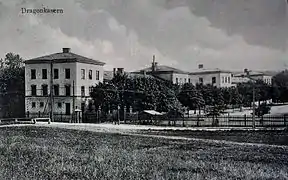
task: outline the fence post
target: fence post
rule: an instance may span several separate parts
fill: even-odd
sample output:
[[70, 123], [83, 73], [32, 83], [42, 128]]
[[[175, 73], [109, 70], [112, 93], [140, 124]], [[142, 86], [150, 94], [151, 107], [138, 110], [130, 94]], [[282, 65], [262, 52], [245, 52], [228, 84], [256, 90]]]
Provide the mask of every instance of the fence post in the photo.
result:
[[246, 114], [244, 114], [244, 124], [245, 128], [247, 125], [247, 121]]
[[197, 127], [199, 127], [199, 115], [197, 115]]
[[185, 117], [183, 115], [183, 127], [185, 127]]
[[27, 111], [27, 116], [29, 119], [29, 111]]
[[40, 118], [40, 111], [38, 111], [38, 118]]
[[126, 106], [124, 106], [123, 114], [124, 112], [123, 116], [124, 122], [125, 125], [126, 123], [126, 115], [127, 109], [126, 111]]
[[[62, 110], [60, 113], [60, 121], [63, 122], [62, 115]], [[72, 122], [73, 122], [73, 121], [72, 120]]]
[[286, 121], [286, 115], [284, 113], [284, 126], [287, 126]]

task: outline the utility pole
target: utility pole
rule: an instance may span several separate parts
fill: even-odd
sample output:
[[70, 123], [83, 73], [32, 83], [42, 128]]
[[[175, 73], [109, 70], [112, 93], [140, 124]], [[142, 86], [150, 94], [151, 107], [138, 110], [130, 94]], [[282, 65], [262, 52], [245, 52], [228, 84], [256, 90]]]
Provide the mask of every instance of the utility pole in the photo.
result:
[[53, 107], [54, 103], [53, 98], [53, 60], [51, 60], [50, 65], [50, 118], [52, 123], [54, 120], [54, 111]]
[[72, 115], [72, 119], [74, 123], [75, 119], [77, 119], [75, 109], [75, 82], [73, 79], [73, 88], [72, 86], [73, 96], [72, 100], [73, 102], [73, 109], [72, 107], [73, 110]]
[[[255, 123], [256, 125], [255, 120], [255, 84], [253, 84], [252, 91], [253, 91], [252, 94], [252, 100], [253, 98], [252, 102], [253, 100], [252, 104], [253, 102], [252, 107], [252, 112], [253, 110], [252, 115], [252, 126], [254, 130], [255, 128]], [[246, 73], [246, 77], [255, 82], [255, 81], [252, 77], [251, 79], [250, 73], [251, 72], [247, 70], [249, 69], [245, 69], [244, 72]]]

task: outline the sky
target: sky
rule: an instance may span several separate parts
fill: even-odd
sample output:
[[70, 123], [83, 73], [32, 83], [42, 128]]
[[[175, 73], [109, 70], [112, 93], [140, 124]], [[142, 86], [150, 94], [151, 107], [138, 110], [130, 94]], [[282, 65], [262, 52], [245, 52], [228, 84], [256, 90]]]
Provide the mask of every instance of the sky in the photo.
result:
[[[197, 70], [198, 64], [204, 64], [204, 68], [218, 68], [228, 70], [242, 70], [246, 68], [254, 70], [282, 70], [288, 67], [288, 5], [286, 0], [60, 0], [0, 0], [0, 57], [4, 57], [7, 52], [17, 53], [25, 59], [29, 59], [62, 51], [63, 46], [71, 48], [71, 52], [105, 62], [105, 69], [110, 71], [114, 67], [121, 67], [128, 71], [138, 70], [151, 65], [152, 57], [155, 54], [158, 64], [172, 66], [187, 71]], [[21, 12], [21, 8], [63, 8], [63, 14], [29, 14]]]

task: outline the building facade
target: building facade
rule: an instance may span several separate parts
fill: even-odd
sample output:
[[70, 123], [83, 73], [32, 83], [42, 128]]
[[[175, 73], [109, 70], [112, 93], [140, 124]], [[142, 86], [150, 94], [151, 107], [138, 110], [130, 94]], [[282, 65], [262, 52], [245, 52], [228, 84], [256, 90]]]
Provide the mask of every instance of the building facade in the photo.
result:
[[[26, 112], [37, 113], [47, 113], [51, 111], [50, 102], [53, 102], [53, 111], [56, 113], [61, 113], [69, 115], [76, 109], [83, 109], [88, 103], [90, 99], [90, 95], [91, 87], [103, 81], [103, 67], [105, 63], [87, 58], [70, 52], [70, 48], [63, 48], [63, 52], [40, 57], [25, 61], [25, 106]], [[52, 91], [52, 97], [51, 94], [51, 89]]]
[[[269, 85], [273, 84], [272, 83], [272, 80], [273, 76], [267, 75], [265, 73], [257, 72], [250, 72], [249, 75], [250, 73], [250, 78], [256, 80], [261, 80], [265, 83]], [[232, 81], [233, 84], [244, 83], [250, 81], [250, 79], [246, 77], [246, 74], [242, 73], [235, 73], [237, 74], [233, 74]]]

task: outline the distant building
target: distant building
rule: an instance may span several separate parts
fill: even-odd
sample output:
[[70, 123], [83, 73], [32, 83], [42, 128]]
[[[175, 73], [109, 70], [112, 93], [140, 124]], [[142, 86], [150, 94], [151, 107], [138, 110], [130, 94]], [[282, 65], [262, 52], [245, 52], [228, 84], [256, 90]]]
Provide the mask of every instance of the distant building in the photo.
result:
[[[252, 79], [257, 80], [261, 80], [265, 83], [269, 85], [273, 84], [272, 83], [272, 80], [273, 76], [260, 72], [250, 72], [249, 74]], [[233, 74], [232, 81], [233, 85], [234, 84], [242, 83], [250, 81], [250, 79], [245, 76], [247, 75], [243, 72], [244, 73], [237, 73]]]
[[234, 86], [231, 81], [232, 75], [231, 71], [226, 71], [218, 69], [204, 69], [204, 67], [201, 63], [198, 67], [198, 69], [192, 72], [187, 72], [171, 67], [162, 65], [158, 65], [156, 61], [155, 63], [155, 59], [153, 56], [153, 59], [152, 66], [148, 68], [142, 69], [143, 70], [132, 72], [134, 73], [143, 74], [144, 71], [147, 74], [152, 75], [155, 77], [170, 81], [174, 83], [175, 84], [180, 84], [191, 83], [195, 85], [198, 83], [201, 84], [209, 84], [214, 85], [218, 87], [229, 87]]
[[105, 63], [78, 55], [70, 52], [70, 48], [63, 48], [62, 53], [56, 53], [32, 59], [25, 61], [25, 104], [26, 112], [30, 112], [34, 113], [39, 112], [49, 112], [50, 110], [49, 104], [50, 96], [50, 85], [52, 86], [53, 100], [53, 108], [55, 113], [71, 114], [74, 108], [83, 109], [89, 103], [91, 87], [102, 81], [103, 83], [103, 67]]
[[155, 56], [153, 56], [153, 59], [152, 66], [148, 68], [147, 68], [137, 71], [131, 73], [136, 74], [143, 74], [152, 75], [155, 77], [172, 82], [176, 84], [181, 84], [188, 83], [189, 81], [189, 72], [187, 72], [171, 67], [162, 65], [158, 65], [157, 61], [156, 63], [155, 60]]
[[203, 65], [201, 63], [198, 67], [198, 69], [193, 71], [190, 73], [189, 74], [189, 78], [191, 79], [191, 83], [193, 84], [197, 84], [197, 83], [201, 84], [205, 84], [205, 85], [209, 84], [213, 85], [217, 87], [230, 87], [234, 86], [232, 83], [232, 72], [224, 70], [221, 70], [217, 68], [213, 69], [205, 69]]

